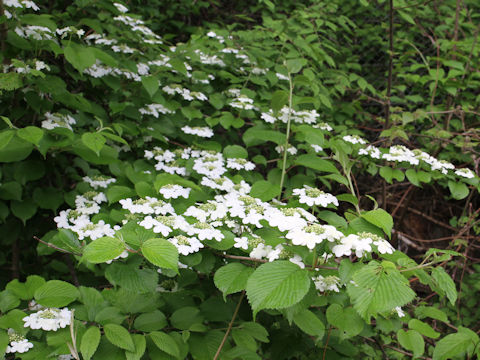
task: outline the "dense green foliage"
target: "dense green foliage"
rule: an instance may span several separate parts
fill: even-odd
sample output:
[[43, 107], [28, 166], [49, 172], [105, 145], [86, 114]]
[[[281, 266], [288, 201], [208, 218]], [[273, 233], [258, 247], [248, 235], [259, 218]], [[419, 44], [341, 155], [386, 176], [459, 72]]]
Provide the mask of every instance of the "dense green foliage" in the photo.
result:
[[480, 355], [477, 252], [480, 229], [478, 102], [479, 69], [478, 18], [480, 6], [476, 1], [443, 0], [421, 4], [405, 0], [385, 1], [273, 2], [268, 0], [239, 2], [213, 1], [132, 1], [125, 5], [105, 0], [55, 1], [39, 6], [28, 0], [2, 0], [0, 11], [0, 41], [3, 71], [0, 75], [0, 228], [4, 235], [0, 244], [0, 355], [8, 359], [384, 359], [425, 358], [438, 360], [473, 358]]

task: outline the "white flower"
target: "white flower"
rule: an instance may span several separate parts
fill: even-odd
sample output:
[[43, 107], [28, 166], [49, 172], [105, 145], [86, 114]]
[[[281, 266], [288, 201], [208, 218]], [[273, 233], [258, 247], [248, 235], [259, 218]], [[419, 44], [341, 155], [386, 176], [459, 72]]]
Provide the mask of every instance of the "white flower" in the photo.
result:
[[15, 340], [11, 340], [5, 351], [7, 353], [24, 353], [28, 351], [29, 349], [33, 348], [33, 344], [28, 341], [30, 340], [26, 339], [20, 339], [16, 341]]
[[366, 141], [359, 136], [357, 135], [345, 135], [347, 136], [343, 136], [343, 140], [353, 144], [366, 144]]
[[394, 308], [394, 311], [396, 311], [399, 317], [404, 317], [405, 315], [405, 314], [401, 308], [401, 307], [398, 306]]
[[382, 254], [388, 253], [389, 254], [393, 254], [393, 253], [395, 250], [391, 244], [387, 241], [383, 239], [375, 241], [372, 243], [377, 246], [378, 252]]
[[311, 146], [317, 154], [318, 153], [320, 152], [324, 149], [320, 146], [315, 144], [311, 144]]
[[318, 244], [320, 244], [325, 239], [331, 242], [342, 237], [344, 235], [334, 227], [330, 225], [311, 224], [301, 228], [294, 229], [288, 232], [285, 237], [291, 240], [293, 245], [298, 245], [307, 246], [311, 251]]
[[355, 255], [359, 258], [363, 256], [365, 252], [371, 252], [372, 250], [371, 245], [373, 241], [378, 241], [381, 245], [383, 251], [386, 245], [381, 242], [385, 240], [376, 235], [371, 233], [364, 232], [359, 234], [351, 234], [345, 237], [340, 240], [340, 244], [334, 246], [332, 250], [336, 257], [346, 256], [350, 256], [353, 250], [355, 250]]
[[210, 240], [214, 239], [220, 242], [224, 237], [220, 230], [216, 229], [210, 224], [202, 222], [198, 222], [188, 227], [185, 231], [189, 236], [197, 235], [199, 240], [206, 240], [204, 239]]
[[42, 329], [46, 331], [55, 331], [60, 328], [64, 328], [71, 323], [72, 314], [71, 311], [66, 308], [61, 309], [53, 308], [47, 308], [47, 309], [39, 311], [28, 316], [23, 318], [24, 323], [24, 327], [29, 327], [32, 329]]
[[341, 288], [340, 280], [341, 279], [336, 276], [328, 276], [324, 277], [321, 275], [319, 275], [311, 280], [315, 281], [314, 282], [316, 289], [320, 291], [320, 292], [331, 291], [339, 292], [339, 285]]
[[176, 198], [181, 197], [188, 198], [191, 190], [191, 188], [185, 188], [179, 185], [175, 184], [168, 184], [160, 188], [159, 192], [167, 199], [173, 198], [176, 199]]
[[305, 268], [305, 264], [304, 264], [302, 259], [300, 255], [296, 254], [294, 254], [294, 256], [289, 259], [289, 261], [297, 265], [301, 268], [303, 269]]
[[101, 188], [107, 188], [109, 184], [117, 182], [116, 181], [116, 179], [103, 176], [99, 175], [101, 176], [93, 176], [89, 177], [87, 176], [83, 177], [83, 181], [87, 182], [92, 188], [96, 189], [100, 187]]
[[375, 159], [380, 159], [381, 155], [381, 153], [379, 149], [374, 146], [370, 145], [369, 145], [365, 148], [363, 148], [359, 149], [359, 155], [367, 155]]
[[302, 212], [297, 208], [284, 208], [278, 209], [273, 207], [266, 210], [264, 214], [264, 218], [268, 221], [269, 225], [273, 227], [277, 227], [281, 231], [288, 231], [292, 230], [296, 228], [302, 228], [307, 226], [307, 220], [302, 217], [303, 212]]
[[300, 189], [294, 189], [292, 194], [300, 196], [299, 201], [301, 203], [307, 204], [308, 206], [319, 205], [326, 208], [329, 204], [333, 204], [337, 206], [339, 205], [337, 198], [331, 194], [322, 191], [316, 188], [314, 188], [304, 185], [304, 188]]
[[[292, 155], [296, 155], [298, 151], [293, 145], [289, 144], [288, 143], [287, 153], [288, 153]], [[279, 145], [275, 147], [275, 149], [279, 154], [283, 154], [284, 148], [284, 146], [283, 145]]]
[[169, 239], [167, 240], [177, 247], [179, 253], [185, 256], [191, 253], [193, 253], [197, 252], [202, 248], [205, 246], [195, 237], [188, 237], [181, 235], [179, 235]]
[[264, 243], [260, 243], [250, 252], [249, 256], [252, 258], [257, 259], [261, 259], [265, 257], [272, 251], [272, 247], [269, 245], [265, 245]]
[[288, 76], [286, 76], [280, 73], [276, 73], [277, 78], [280, 80], [282, 80], [289, 81], [289, 80]]
[[234, 238], [235, 243], [234, 246], [236, 248], [240, 248], [246, 250], [248, 250], [249, 245], [247, 237], [238, 237]]
[[390, 147], [388, 153], [382, 155], [382, 158], [388, 160], [388, 161], [407, 162], [413, 165], [418, 165], [420, 160], [416, 157], [415, 153], [404, 146], [400, 145], [395, 145]]
[[241, 170], [243, 169], [247, 171], [253, 170], [255, 168], [255, 164], [247, 160], [240, 158], [228, 158], [226, 167], [229, 168], [237, 170]]
[[203, 177], [200, 184], [211, 188], [217, 190], [225, 191], [228, 192], [232, 190], [234, 186], [234, 184], [229, 178], [225, 177], [220, 177], [213, 179], [212, 179], [208, 177]]
[[473, 178], [475, 177], [475, 173], [471, 170], [467, 168], [462, 168], [455, 171], [456, 176], [457, 175], [466, 178]]
[[104, 220], [100, 220], [97, 224], [89, 221], [85, 222], [78, 223], [69, 228], [77, 234], [80, 241], [89, 236], [91, 240], [95, 240], [102, 237], [107, 236], [113, 237], [115, 234], [115, 230], [111, 228], [111, 225], [104, 222]]
[[114, 3], [113, 5], [117, 8], [117, 10], [121, 12], [121, 13], [125, 13], [128, 12], [128, 8], [126, 7], [122, 4], [118, 3]]
[[214, 134], [211, 128], [207, 127], [195, 127], [185, 126], [180, 129], [185, 133], [188, 134], [196, 135], [201, 137], [205, 137], [209, 138], [213, 136]]

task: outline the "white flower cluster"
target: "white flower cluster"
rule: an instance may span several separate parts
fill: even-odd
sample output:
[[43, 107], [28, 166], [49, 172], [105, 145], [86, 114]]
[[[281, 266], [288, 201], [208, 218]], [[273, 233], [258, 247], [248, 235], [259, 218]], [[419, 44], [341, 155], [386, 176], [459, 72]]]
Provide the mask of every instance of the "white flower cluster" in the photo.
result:
[[221, 67], [225, 67], [226, 65], [223, 60], [216, 55], [208, 55], [197, 49], [195, 52], [199, 57], [201, 63], [207, 65], [217, 65]]
[[316, 289], [321, 292], [329, 291], [340, 292], [339, 288], [343, 285], [340, 283], [340, 279], [336, 276], [331, 275], [325, 277], [321, 275], [312, 278]]
[[230, 106], [236, 108], [245, 110], [249, 110], [253, 109], [257, 110], [259, 109], [252, 104], [254, 104], [254, 100], [244, 95], [240, 95], [237, 97], [229, 103]]
[[195, 127], [185, 126], [180, 129], [186, 134], [196, 135], [200, 137], [204, 137], [209, 138], [213, 136], [214, 134], [212, 129], [208, 127]]
[[19, 36], [23, 38], [29, 38], [40, 41], [45, 40], [52, 40], [57, 41], [54, 37], [55, 33], [47, 27], [42, 26], [30, 25], [15, 28], [15, 33]]
[[319, 205], [323, 207], [327, 207], [330, 204], [337, 206], [339, 205], [337, 198], [333, 195], [322, 191], [316, 188], [314, 188], [304, 185], [304, 187], [300, 189], [294, 189], [292, 194], [299, 196], [299, 202], [305, 204], [309, 206]]
[[36, 3], [30, 0], [4, 0], [3, 2], [5, 7], [22, 8], [29, 8], [35, 11], [39, 11], [40, 9], [36, 4]]
[[159, 192], [162, 194], [165, 199], [171, 199], [171, 198], [175, 199], [179, 197], [181, 197], [188, 198], [191, 190], [190, 188], [185, 188], [179, 185], [173, 184], [168, 184], [160, 188]]
[[79, 38], [85, 34], [85, 31], [82, 29], [76, 29], [76, 28], [72, 26], [68, 26], [60, 29], [56, 29], [56, 33], [63, 39], [64, 38], [68, 35], [70, 34], [78, 36]]
[[193, 91], [193, 92], [177, 84], [173, 84], [165, 86], [162, 89], [163, 91], [170, 95], [178, 94], [182, 96], [185, 100], [189, 101], [198, 100], [203, 101], [207, 101], [208, 97], [202, 93], [200, 92]]
[[357, 135], [347, 135], [342, 137], [343, 140], [353, 144], [365, 144], [367, 143], [364, 139]]
[[352, 250], [355, 250], [355, 255], [359, 258], [363, 256], [367, 252], [372, 252], [372, 244], [376, 246], [378, 253], [383, 254], [392, 254], [394, 250], [390, 243], [383, 239], [377, 235], [370, 233], [365, 232], [358, 234], [351, 234], [341, 239], [340, 244], [334, 246], [332, 250], [336, 257], [349, 256], [352, 254]]
[[24, 327], [29, 327], [32, 329], [42, 329], [46, 331], [56, 331], [61, 328], [64, 328], [71, 323], [72, 315], [71, 311], [66, 308], [61, 309], [53, 308], [46, 308], [48, 309], [41, 310], [28, 316], [23, 318], [24, 323]]
[[255, 168], [255, 164], [245, 159], [239, 158], [228, 158], [227, 161], [226, 167], [231, 169], [240, 170], [244, 169], [245, 170], [250, 171], [254, 169]]
[[[292, 144], [288, 144], [287, 153], [291, 155], [296, 155], [298, 151]], [[277, 145], [275, 148], [275, 152], [276, 150], [279, 154], [283, 154], [284, 150], [284, 146], [282, 145]]]
[[93, 176], [87, 176], [83, 177], [83, 181], [87, 182], [91, 187], [95, 189], [102, 188], [106, 188], [111, 184], [116, 182], [116, 178], [110, 178], [105, 176], [99, 175], [95, 175]]
[[156, 118], [157, 118], [162, 114], [166, 115], [167, 114], [172, 114], [175, 112], [171, 110], [160, 104], [149, 104], [144, 107], [139, 109], [139, 112], [144, 115], [152, 115]]
[[5, 353], [24, 353], [33, 348], [33, 344], [27, 339], [23, 336], [22, 335], [17, 333], [12, 329], [8, 329], [9, 343], [6, 348]]
[[76, 124], [76, 120], [70, 115], [66, 114], [55, 113], [53, 114], [49, 112], [48, 112], [43, 115], [45, 116], [46, 120], [42, 121], [42, 128], [44, 128], [48, 130], [61, 127], [66, 128], [73, 131], [72, 126]]
[[262, 113], [261, 117], [265, 122], [273, 124], [278, 120], [284, 123], [288, 123], [289, 115], [291, 121], [298, 124], [315, 124], [319, 116], [320, 116], [316, 110], [312, 110], [310, 111], [306, 110], [300, 111], [296, 111], [285, 106], [278, 112], [280, 113], [276, 117], [271, 109], [268, 113]]

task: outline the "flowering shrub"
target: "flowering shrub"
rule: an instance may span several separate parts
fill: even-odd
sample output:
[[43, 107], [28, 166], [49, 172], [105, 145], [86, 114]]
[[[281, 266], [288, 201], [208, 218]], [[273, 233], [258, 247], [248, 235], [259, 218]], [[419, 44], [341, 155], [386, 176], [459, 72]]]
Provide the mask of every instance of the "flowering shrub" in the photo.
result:
[[[397, 233], [384, 197], [381, 209], [374, 197], [360, 193], [354, 177], [367, 173], [390, 184], [405, 180], [417, 188], [434, 182], [454, 201], [476, 196], [480, 187], [473, 161], [457, 166], [424, 150], [393, 143], [373, 144], [368, 135], [349, 128], [335, 115], [344, 103], [335, 101], [349, 88], [366, 89], [366, 81], [344, 62], [334, 71], [340, 31], [318, 45], [311, 36], [329, 19], [329, 27], [351, 33], [355, 25], [344, 17], [328, 19], [335, 6], [312, 5], [312, 12], [301, 8], [287, 19], [265, 17], [263, 27], [241, 31], [199, 28], [189, 41], [170, 44], [124, 3], [79, 1], [62, 11], [43, 9], [31, 1], [3, 1], [7, 49], [0, 82], [4, 128], [0, 131], [2, 171], [0, 217], [13, 234], [21, 232], [38, 237], [37, 254], [46, 258], [65, 252], [67, 265], [57, 260], [24, 281], [11, 280], [0, 294], [0, 349], [8, 358], [35, 359], [244, 359], [393, 358], [430, 356], [434, 359], [479, 355], [479, 335], [456, 322], [457, 287], [443, 266], [462, 255], [458, 250], [430, 248], [418, 262], [391, 244]], [[288, 24], [297, 29], [306, 27], [307, 36], [288, 34]], [[426, 291], [435, 303], [420, 299]]]

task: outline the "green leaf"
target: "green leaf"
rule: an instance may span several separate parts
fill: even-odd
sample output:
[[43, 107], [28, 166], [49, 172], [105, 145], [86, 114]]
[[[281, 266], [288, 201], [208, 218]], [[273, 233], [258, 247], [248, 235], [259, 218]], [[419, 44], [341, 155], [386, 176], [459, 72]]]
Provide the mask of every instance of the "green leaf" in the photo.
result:
[[165, 315], [159, 310], [154, 311], [149, 313], [145, 313], [140, 315], [135, 319], [134, 326], [135, 329], [145, 332], [148, 332], [162, 329], [168, 325]]
[[151, 338], [155, 344], [158, 348], [166, 353], [175, 357], [175, 358], [179, 358], [180, 354], [180, 351], [177, 344], [173, 338], [167, 334], [162, 332], [155, 331], [149, 334]]
[[331, 161], [325, 160], [315, 155], [309, 154], [304, 154], [297, 157], [294, 164], [305, 166], [312, 169], [324, 172], [336, 173], [339, 174], [338, 170]]
[[444, 360], [454, 358], [468, 358], [462, 356], [466, 353], [469, 353], [472, 348], [476, 345], [478, 346], [478, 335], [477, 338], [466, 332], [461, 332], [459, 327], [459, 332], [454, 334], [450, 334], [446, 336], [437, 342], [433, 352], [433, 360]]
[[246, 322], [241, 324], [241, 327], [247, 330], [250, 335], [256, 339], [262, 342], [268, 343], [269, 342], [268, 337], [269, 335], [267, 331], [263, 326], [258, 323], [252, 322]]
[[147, 92], [150, 96], [151, 98], [158, 91], [159, 85], [159, 81], [157, 77], [153, 76], [142, 76], [141, 81], [143, 86]]
[[6, 130], [2, 130], [4, 131], [0, 132], [0, 149], [1, 149], [7, 146], [15, 134], [15, 131], [8, 129]]
[[405, 177], [404, 173], [401, 170], [397, 169], [391, 169], [393, 168], [386, 166], [382, 166], [384, 167], [381, 167], [379, 172], [381, 177], [385, 179], [389, 184], [392, 184], [392, 180], [394, 179], [398, 181], [403, 181]]
[[273, 93], [270, 106], [274, 113], [278, 112], [281, 109], [288, 103], [289, 99], [289, 94], [287, 91], [283, 90], [278, 90]]
[[178, 272], [178, 259], [179, 257], [177, 248], [172, 244], [168, 241], [163, 239], [157, 238], [153, 238], [144, 242], [141, 248], [142, 252], [146, 259], [155, 265], [163, 268], [170, 269], [174, 270]]
[[19, 201], [13, 200], [11, 203], [11, 209], [13, 214], [17, 217], [22, 220], [22, 221], [25, 226], [26, 221], [35, 215], [37, 208], [36, 204], [31, 200], [27, 200]]
[[67, 61], [76, 69], [81, 73], [87, 68], [93, 65], [96, 61], [96, 57], [95, 52], [93, 48], [87, 47], [82, 46], [75, 43], [69, 43], [71, 44], [64, 49], [64, 54]]
[[333, 304], [329, 306], [326, 312], [327, 321], [332, 325], [336, 327], [340, 330], [345, 333], [345, 338], [353, 337], [361, 333], [364, 327], [364, 321], [353, 308], [342, 308], [342, 306], [338, 304]]
[[125, 249], [125, 245], [123, 241], [117, 238], [109, 237], [103, 237], [90, 242], [84, 249], [82, 259], [95, 264], [102, 263], [107, 261], [112, 260], [121, 254]]
[[40, 287], [46, 283], [45, 279], [37, 275], [28, 276], [26, 282], [24, 283], [19, 282], [18, 279], [14, 279], [7, 284], [6, 289], [7, 290], [14, 294], [18, 297], [23, 300], [28, 300], [32, 299], [36, 290]]
[[434, 307], [424, 306], [420, 306], [415, 308], [415, 315], [420, 319], [422, 319], [428, 317], [448, 323], [449, 322], [446, 313], [441, 310]]
[[10, 91], [15, 90], [22, 87], [23, 86], [22, 77], [23, 76], [18, 73], [14, 72], [9, 72], [5, 73], [0, 73], [0, 90], [5, 90]]
[[99, 328], [95, 326], [90, 326], [83, 335], [81, 339], [80, 347], [80, 351], [82, 355], [85, 360], [90, 360], [93, 355], [97, 349], [100, 342], [100, 338], [101, 336]]
[[44, 130], [40, 128], [33, 126], [28, 126], [24, 128], [22, 128], [17, 130], [17, 136], [35, 145], [38, 145], [44, 134]]
[[418, 331], [419, 333], [423, 335], [431, 338], [436, 339], [440, 336], [440, 333], [435, 331], [430, 325], [424, 322], [417, 319], [412, 319], [408, 322], [408, 326], [410, 329]]
[[455, 284], [451, 277], [446, 273], [443, 267], [439, 266], [432, 270], [432, 277], [436, 284], [441, 290], [441, 291], [445, 293], [451, 304], [454, 305], [456, 301], [458, 296]]
[[467, 197], [469, 193], [469, 190], [466, 184], [462, 182], [449, 180], [448, 182], [448, 186], [452, 196], [454, 199], [459, 200], [463, 199]]
[[157, 286], [158, 280], [158, 272], [152, 269], [146, 268], [141, 269], [135, 264], [134, 266], [121, 263], [112, 263], [105, 271], [105, 276], [109, 282], [115, 286], [120, 286], [126, 289], [126, 290], [141, 294], [144, 293], [154, 292]]
[[254, 146], [270, 141], [275, 143], [278, 145], [285, 145], [285, 134], [280, 132], [271, 130], [267, 130], [263, 128], [258, 126], [254, 126], [246, 130], [243, 135], [242, 138], [244, 142], [247, 146]]
[[267, 263], [260, 265], [249, 278], [247, 282], [246, 291], [248, 299], [255, 314], [262, 309], [279, 309], [288, 307], [297, 303], [307, 294], [310, 284], [310, 279], [307, 271], [288, 261], [274, 261], [276, 262]]
[[26, 158], [32, 152], [33, 148], [32, 144], [22, 139], [15, 135], [8, 143], [4, 148], [0, 148], [0, 162], [15, 162], [20, 161]]
[[[15, 294], [8, 290], [5, 290], [0, 292], [0, 310], [3, 314], [10, 310], [19, 306], [20, 304], [20, 300]], [[1, 355], [1, 350], [0, 353]]]
[[106, 140], [102, 134], [98, 133], [84, 133], [81, 138], [83, 143], [86, 146], [97, 154], [97, 156], [100, 156], [100, 152], [103, 147], [105, 144]]
[[133, 334], [132, 337], [135, 347], [135, 351], [133, 352], [126, 351], [125, 353], [126, 357], [126, 360], [141, 360], [145, 352], [146, 348], [146, 339], [145, 335], [141, 334]]
[[7, 332], [8, 331], [1, 331], [0, 329], [0, 356], [6, 355], [5, 354], [6, 349], [10, 342], [9, 336]]
[[387, 234], [390, 239], [391, 235], [391, 231], [393, 227], [393, 218], [389, 213], [382, 209], [375, 209], [377, 210], [372, 210], [362, 214], [361, 217], [370, 223], [380, 228]]
[[240, 158], [247, 159], [248, 157], [248, 153], [246, 149], [238, 145], [227, 145], [223, 150], [223, 155], [227, 158]]
[[51, 187], [37, 187], [33, 193], [33, 199], [37, 205], [41, 208], [45, 209], [49, 209], [53, 211], [56, 211], [60, 205], [64, 202], [63, 194], [55, 188]]
[[404, 348], [413, 352], [414, 356], [421, 356], [424, 352], [425, 345], [423, 337], [416, 331], [412, 330], [404, 331], [403, 329], [399, 329], [397, 333], [397, 337], [399, 342]]
[[268, 201], [274, 198], [280, 194], [280, 190], [279, 186], [273, 184], [268, 181], [263, 180], [259, 180], [253, 184], [250, 193], [251, 196], [256, 197], [262, 200], [263, 201]]
[[136, 194], [135, 190], [129, 187], [124, 186], [114, 185], [115, 186], [110, 186], [106, 191], [106, 195], [110, 204], [118, 202], [119, 200], [131, 197], [134, 197]]
[[0, 198], [4, 200], [21, 200], [22, 196], [22, 187], [19, 183], [15, 181], [10, 181], [12, 182], [6, 182], [0, 185]]
[[63, 281], [57, 280], [50, 280], [36, 290], [34, 294], [35, 300], [40, 304], [47, 307], [62, 307], [68, 305], [79, 297], [79, 293], [76, 287], [69, 283]]
[[188, 330], [192, 328], [192, 326], [202, 325], [203, 318], [198, 307], [187, 306], [181, 308], [177, 310], [171, 315], [170, 320], [172, 326], [178, 329], [183, 330]]
[[307, 63], [306, 59], [300, 58], [296, 58], [298, 59], [290, 59], [286, 60], [285, 64], [289, 73], [293, 73], [291, 74], [298, 73], [302, 68], [302, 67], [306, 65]]
[[255, 271], [250, 267], [248, 267], [240, 263], [231, 263], [222, 267], [217, 270], [214, 276], [214, 282], [217, 288], [222, 292], [225, 300], [227, 295], [238, 292], [245, 289], [249, 276]]
[[120, 348], [133, 352], [135, 351], [135, 346], [132, 339], [130, 334], [127, 329], [120, 325], [114, 324], [106, 324], [104, 327], [104, 331], [107, 338], [112, 344]]
[[414, 299], [415, 293], [409, 286], [408, 280], [402, 276], [400, 272], [394, 268], [389, 267], [385, 268], [375, 261], [372, 261], [353, 274], [354, 284], [350, 283], [347, 286], [347, 291], [355, 308], [362, 318], [369, 322], [370, 317], [380, 313], [393, 311], [398, 306], [403, 306]]
[[301, 330], [307, 334], [312, 336], [316, 336], [322, 338], [325, 332], [325, 327], [323, 323], [314, 313], [307, 309], [305, 309], [296, 313], [293, 317], [293, 321]]

